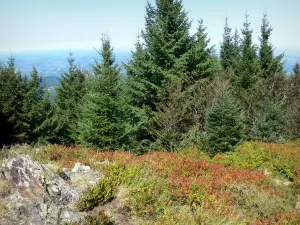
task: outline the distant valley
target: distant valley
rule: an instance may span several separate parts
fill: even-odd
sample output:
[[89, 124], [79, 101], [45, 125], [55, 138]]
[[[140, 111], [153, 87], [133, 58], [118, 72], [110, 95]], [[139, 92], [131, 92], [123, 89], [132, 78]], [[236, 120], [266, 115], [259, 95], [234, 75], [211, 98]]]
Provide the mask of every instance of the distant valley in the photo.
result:
[[[64, 71], [65, 73], [68, 69], [68, 63], [67, 59], [69, 55], [69, 50], [61, 50], [59, 51], [44, 51], [26, 52], [12, 53], [12, 54], [16, 61], [16, 67], [20, 69], [22, 73], [29, 75], [33, 66], [35, 66], [40, 74], [44, 77], [44, 80], [47, 84], [47, 86], [57, 86], [59, 83], [59, 78]], [[73, 50], [73, 56], [75, 59], [75, 63], [83, 69], [89, 69], [96, 58], [98, 61], [100, 58], [99, 54], [94, 50]], [[291, 74], [294, 66], [296, 62], [300, 61], [300, 51], [285, 51], [285, 70], [287, 74]], [[120, 65], [128, 60], [130, 56], [130, 52], [121, 52], [116, 51], [116, 62]], [[0, 52], [0, 60], [5, 62], [11, 53], [4, 52]], [[278, 54], [280, 53], [278, 50]]]

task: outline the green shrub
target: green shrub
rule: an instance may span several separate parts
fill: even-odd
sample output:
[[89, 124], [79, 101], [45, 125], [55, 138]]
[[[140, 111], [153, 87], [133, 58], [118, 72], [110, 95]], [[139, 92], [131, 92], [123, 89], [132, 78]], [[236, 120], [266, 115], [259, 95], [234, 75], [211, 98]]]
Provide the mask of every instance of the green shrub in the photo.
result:
[[79, 211], [87, 211], [92, 209], [98, 205], [103, 204], [109, 201], [115, 196], [117, 188], [121, 182], [122, 175], [124, 172], [125, 167], [120, 164], [116, 163], [112, 164], [110, 164], [107, 169], [107, 171], [104, 177], [100, 179], [96, 185], [89, 188], [86, 193], [83, 194], [79, 199], [76, 204]]
[[240, 212], [241, 210], [243, 215], [247, 215], [251, 218], [271, 218], [275, 217], [276, 212], [284, 212], [293, 210], [293, 203], [288, 199], [284, 199], [279, 196], [270, 196], [266, 193], [260, 190], [260, 192], [256, 187], [243, 184], [232, 184], [230, 187], [230, 192], [234, 202]]
[[96, 214], [88, 214], [84, 219], [82, 223], [84, 225], [112, 225], [116, 224], [111, 220], [111, 218], [106, 215], [103, 211], [100, 211]]

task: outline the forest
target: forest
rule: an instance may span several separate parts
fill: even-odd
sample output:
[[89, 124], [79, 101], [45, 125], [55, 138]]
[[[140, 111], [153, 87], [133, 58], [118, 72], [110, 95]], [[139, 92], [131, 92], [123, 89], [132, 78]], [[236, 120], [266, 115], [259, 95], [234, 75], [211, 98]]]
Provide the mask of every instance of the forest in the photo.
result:
[[[300, 63], [295, 64], [293, 75], [287, 75], [283, 68], [283, 54], [275, 55], [275, 48], [270, 41], [273, 29], [268, 20], [267, 15], [263, 15], [259, 45], [255, 45], [250, 22], [247, 14], [242, 29], [233, 31], [226, 17], [223, 36], [219, 54], [212, 46], [203, 21], [198, 21], [197, 33], [190, 34], [191, 23], [181, 1], [157, 1], [156, 6], [148, 4], [146, 8], [145, 28], [138, 37], [130, 58], [126, 64], [118, 65], [115, 61], [114, 51], [108, 36], [103, 35], [101, 47], [98, 51], [99, 55], [88, 72], [77, 66], [71, 52], [68, 60], [69, 70], [61, 75], [60, 84], [55, 90], [55, 96], [51, 98], [48, 90], [42, 84], [42, 78], [34, 67], [30, 75], [23, 74], [16, 68], [13, 55], [0, 65], [1, 95], [0, 109], [1, 123], [1, 145], [9, 145], [17, 143], [39, 144], [61, 144], [69, 146], [73, 144], [112, 150], [126, 150], [139, 154], [155, 150], [165, 150], [174, 152], [189, 146], [198, 146], [212, 154], [234, 150], [241, 143], [246, 140], [256, 140], [264, 142], [283, 142], [300, 138]], [[125, 75], [120, 72], [125, 69]]]
[[[183, 0], [157, 0], [146, 5], [145, 29], [138, 35], [135, 46], [128, 61], [122, 64], [117, 63], [110, 37], [104, 34], [95, 59], [89, 70], [83, 70], [78, 66], [72, 53], [68, 57], [68, 71], [61, 73], [59, 86], [55, 87], [55, 93], [44, 84], [43, 78], [34, 66], [30, 74], [24, 74], [16, 67], [14, 56], [9, 56], [6, 62], [0, 62], [0, 159], [2, 163], [0, 182], [0, 224], [21, 224], [25, 221], [40, 221], [44, 223], [73, 225], [78, 224], [160, 224], [300, 224], [300, 216], [300, 63], [296, 63], [292, 75], [284, 71], [284, 53], [277, 55], [271, 40], [273, 29], [266, 14], [262, 16], [258, 46], [251, 27], [250, 16], [246, 13], [242, 30], [232, 29], [229, 18], [225, 18], [220, 53], [211, 43], [204, 20], [199, 20], [196, 32], [191, 34], [192, 22], [184, 8]], [[89, 179], [94, 181], [97, 174], [97, 182], [82, 192], [81, 185], [86, 185]], [[12, 199], [16, 192], [22, 208], [16, 208]], [[44, 208], [39, 209], [38, 197], [43, 199]], [[62, 197], [77, 193], [76, 198]], [[33, 213], [20, 213], [29, 208]], [[77, 201], [73, 208], [68, 204]], [[26, 179], [38, 177], [39, 181]], [[14, 178], [16, 174], [21, 178]]]

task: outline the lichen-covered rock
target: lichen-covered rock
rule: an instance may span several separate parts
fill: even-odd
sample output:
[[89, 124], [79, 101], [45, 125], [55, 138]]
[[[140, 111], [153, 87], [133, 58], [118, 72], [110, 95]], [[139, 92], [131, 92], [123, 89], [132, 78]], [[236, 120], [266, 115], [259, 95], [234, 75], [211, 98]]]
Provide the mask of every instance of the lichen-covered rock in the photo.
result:
[[7, 195], [0, 196], [1, 205], [4, 206], [10, 216], [0, 216], [0, 224], [62, 224], [66, 222], [79, 222], [86, 214], [75, 211], [75, 203], [83, 190], [83, 185], [75, 183], [85, 182], [85, 186], [93, 184], [99, 179], [100, 174], [93, 171], [88, 167], [79, 164], [69, 173], [70, 179], [70, 183], [62, 178], [58, 175], [46, 165], [42, 165], [34, 161], [28, 155], [20, 155], [8, 160], [4, 160], [2, 165], [0, 179], [9, 183], [11, 189]]
[[95, 172], [88, 166], [84, 165], [79, 162], [77, 163], [76, 163], [74, 167], [71, 171], [65, 170], [64, 171], [65, 173], [69, 178], [73, 188], [79, 192], [81, 192], [90, 186], [96, 185], [99, 179], [102, 175], [100, 173], [96, 172]]

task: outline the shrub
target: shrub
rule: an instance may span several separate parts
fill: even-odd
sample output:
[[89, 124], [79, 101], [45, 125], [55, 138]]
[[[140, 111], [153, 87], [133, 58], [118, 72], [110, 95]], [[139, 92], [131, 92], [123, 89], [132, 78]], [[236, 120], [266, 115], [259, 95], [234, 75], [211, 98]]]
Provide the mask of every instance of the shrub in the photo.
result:
[[108, 166], [106, 175], [102, 178], [100, 179], [96, 185], [89, 188], [86, 193], [83, 194], [78, 200], [76, 205], [79, 211], [87, 211], [92, 209], [98, 205], [103, 204], [109, 201], [115, 196], [117, 187], [121, 182], [121, 175], [124, 170], [124, 168], [121, 164], [115, 163]]
[[84, 219], [82, 223], [84, 225], [112, 225], [116, 224], [111, 220], [111, 218], [106, 215], [103, 211], [100, 211], [96, 214], [88, 214]]

